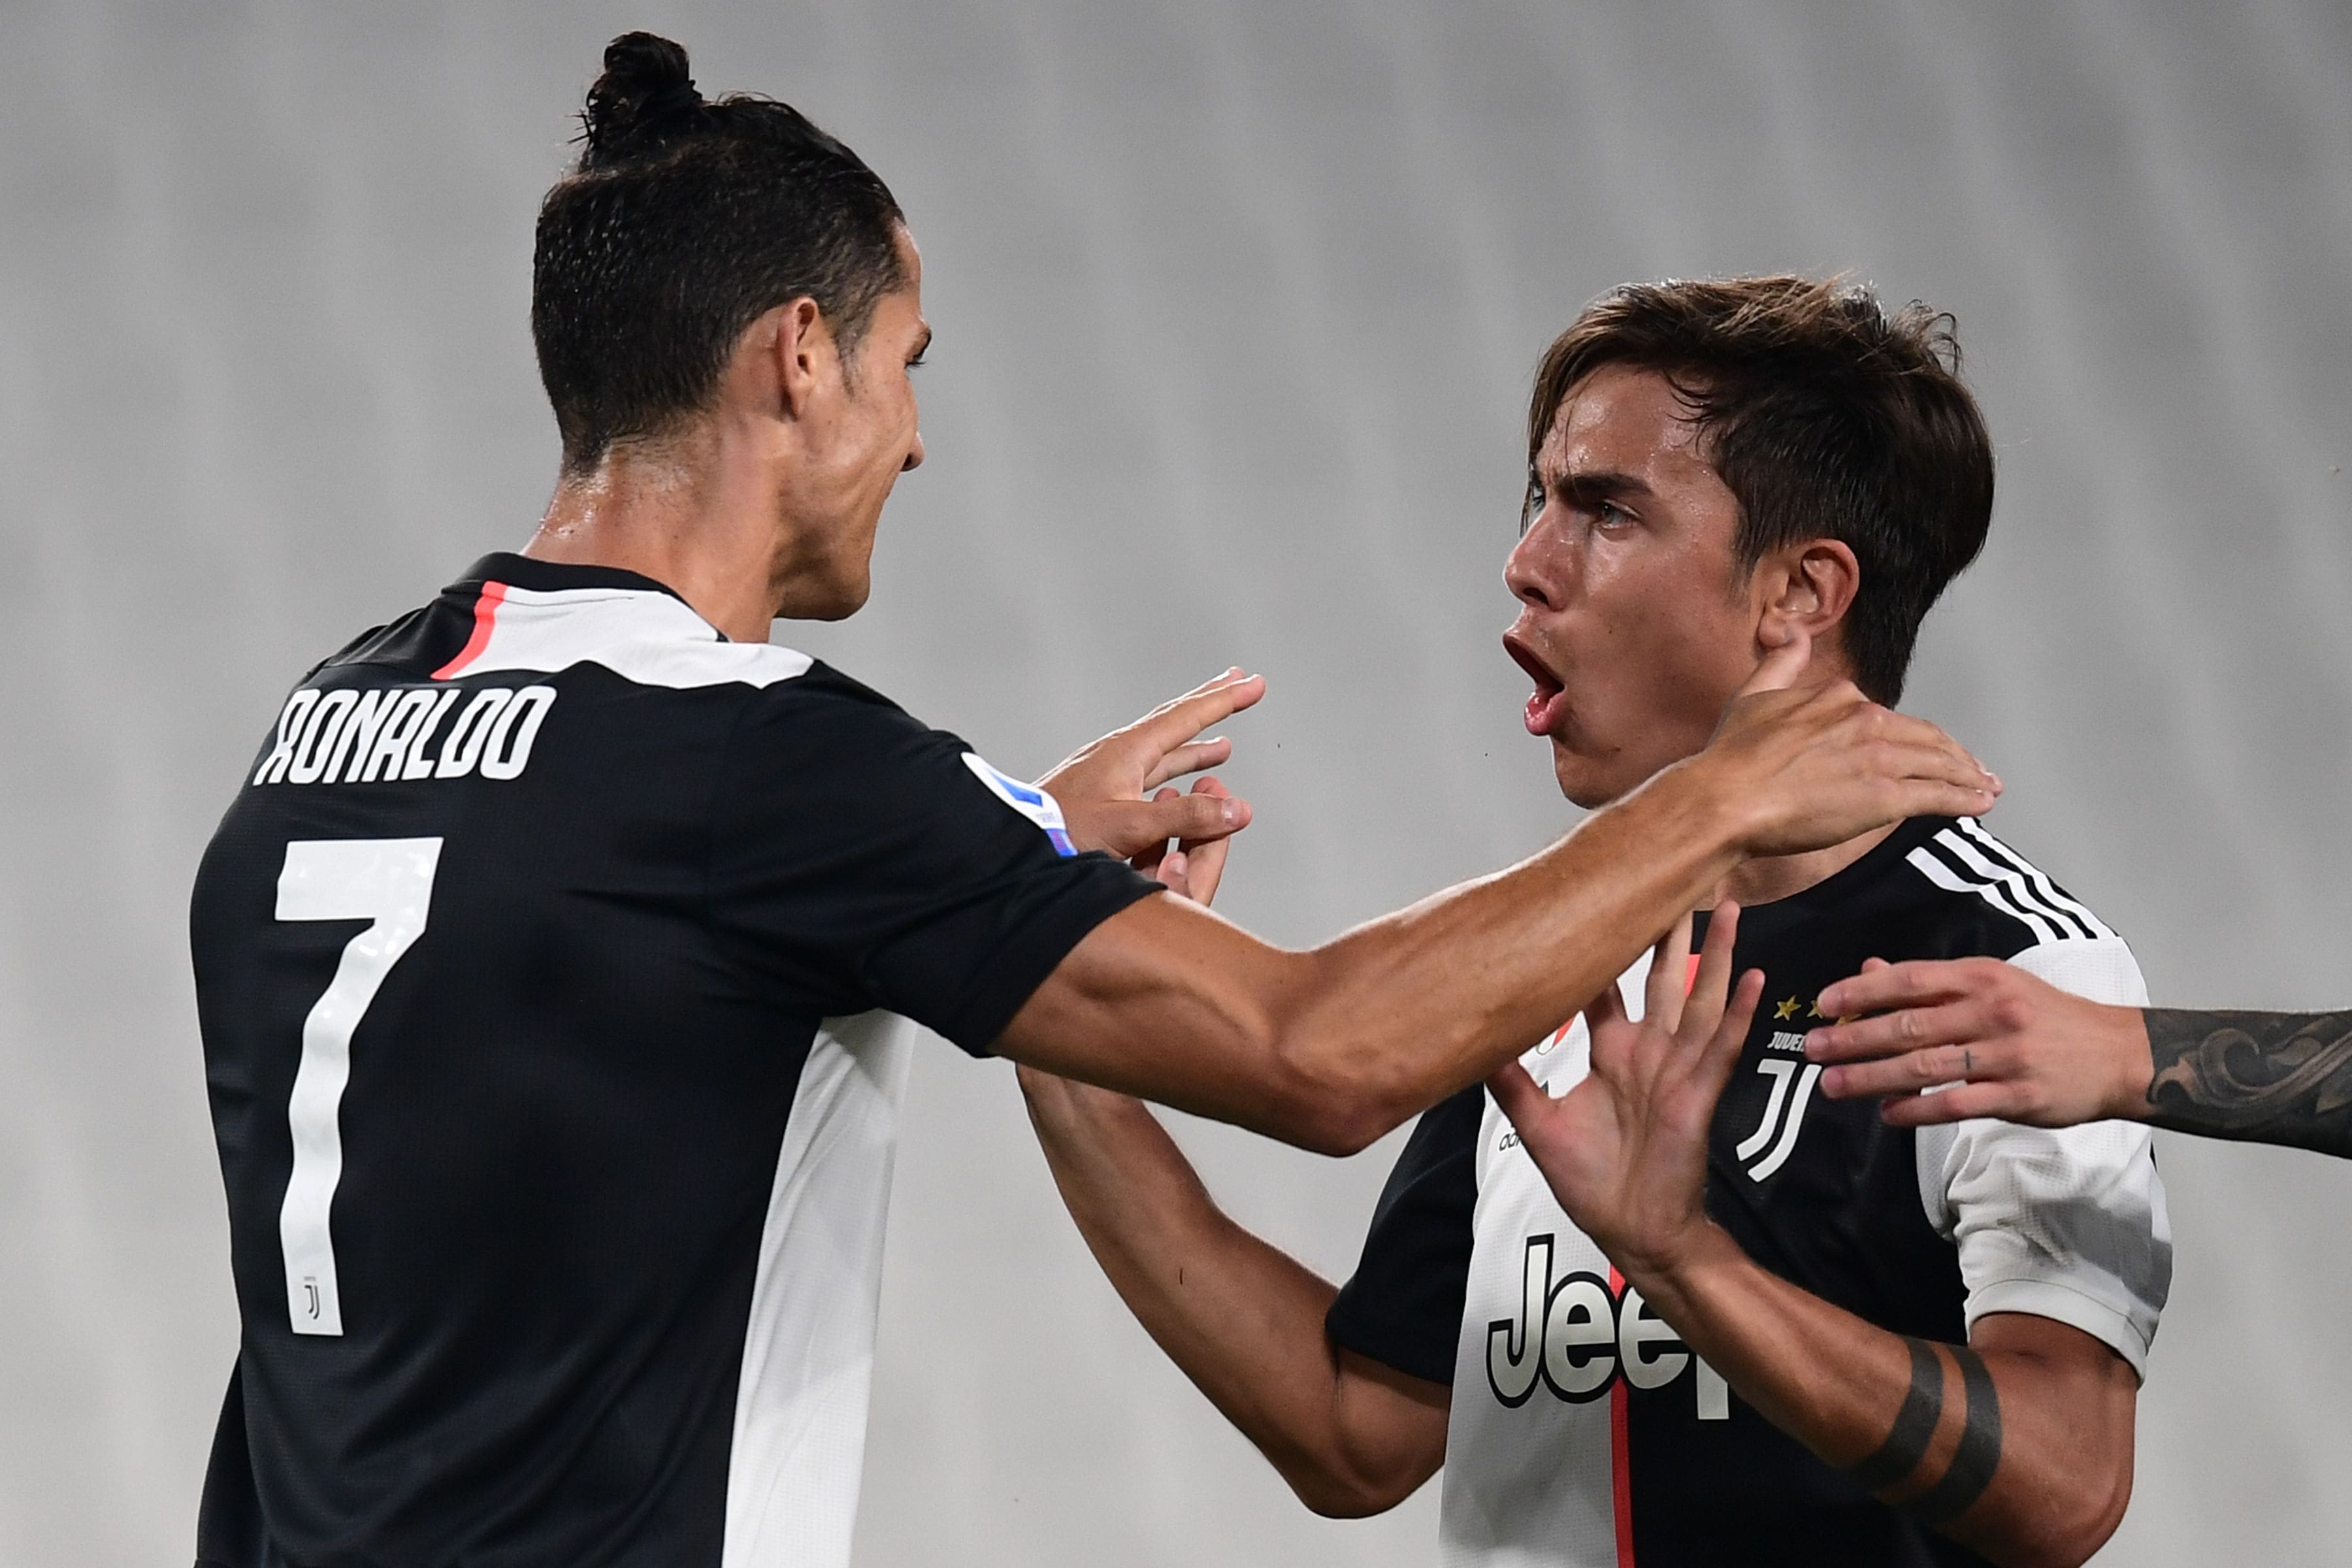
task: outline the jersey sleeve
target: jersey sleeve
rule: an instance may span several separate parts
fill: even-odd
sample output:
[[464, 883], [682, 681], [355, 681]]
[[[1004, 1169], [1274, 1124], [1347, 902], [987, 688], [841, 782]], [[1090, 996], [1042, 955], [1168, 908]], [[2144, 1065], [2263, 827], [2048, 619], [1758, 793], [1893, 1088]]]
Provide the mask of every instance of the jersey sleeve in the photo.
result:
[[1416, 1377], [1449, 1385], [1453, 1381], [1475, 1236], [1477, 1142], [1486, 1100], [1484, 1086], [1472, 1086], [1422, 1115], [1379, 1198], [1357, 1271], [1341, 1289], [1326, 1317], [1330, 1342]]
[[[2064, 1322], [2110, 1345], [2144, 1378], [2147, 1353], [2170, 1286], [2172, 1243], [2163, 1188], [2156, 1170], [2149, 1129], [2136, 1123], [2107, 1121], [2054, 1130], [1979, 1120], [1919, 1130], [1916, 1152], [1922, 1200], [1931, 1223], [1955, 1243], [1967, 1293], [1965, 1318], [1970, 1328], [1989, 1312], [2022, 1312]], [[2112, 1005], [2146, 1005], [2146, 989], [2137, 963], [2123, 941], [2107, 938], [2045, 943], [2016, 953], [2010, 962], [2071, 993]]]
[[1160, 887], [1108, 855], [1073, 852], [1052, 799], [992, 769], [954, 735], [929, 729], [877, 695], [820, 665], [807, 678], [778, 687], [747, 710], [729, 744], [711, 848], [713, 910], [748, 964], [799, 1008], [824, 1017], [884, 1008], [915, 1019], [972, 1054], [982, 1056], [1031, 994], [1090, 930]]

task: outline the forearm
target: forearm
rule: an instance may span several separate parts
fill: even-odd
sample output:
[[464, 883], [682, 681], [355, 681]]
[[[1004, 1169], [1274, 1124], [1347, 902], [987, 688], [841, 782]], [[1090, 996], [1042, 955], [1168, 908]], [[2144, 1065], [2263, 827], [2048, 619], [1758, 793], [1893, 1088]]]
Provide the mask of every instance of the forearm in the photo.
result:
[[[1880, 1498], [2002, 1564], [2079, 1563], [2111, 1534], [2129, 1494], [2131, 1418], [2136, 1385], [2128, 1368], [2085, 1336], [2034, 1319], [1987, 1318], [1973, 1346], [1929, 1342], [1885, 1331], [1790, 1284], [1748, 1259], [1723, 1231], [1712, 1228], [1693, 1257], [1664, 1269], [1644, 1267], [1627, 1271], [1655, 1311], [1767, 1418]], [[2035, 1346], [2054, 1332], [2074, 1342], [2054, 1358]]]
[[[1118, 1292], [1155, 1342], [1318, 1512], [1359, 1514], [1389, 1506], [1433, 1472], [1444, 1437], [1439, 1415], [1433, 1442], [1399, 1444], [1350, 1427], [1351, 1401], [1377, 1404], [1374, 1426], [1390, 1429], [1414, 1412], [1392, 1408], [1381, 1389], [1351, 1388], [1324, 1329], [1335, 1287], [1222, 1214], [1163, 1126], [1138, 1101], [1034, 1072], [1023, 1073], [1033, 1121], [1055, 1182], [1085, 1240]], [[1434, 1447], [1423, 1465], [1412, 1454], [1420, 1447]]]
[[1147, 900], [1104, 921], [1024, 1006], [997, 1043], [1001, 1054], [1055, 1073], [1227, 1121], [1321, 1152], [1347, 1154], [1515, 1057], [1591, 1000], [1736, 864], [1738, 826], [1721, 782], [1696, 760], [1668, 770], [1520, 867], [1447, 890], [1304, 953], [1275, 949], [1196, 906], [1173, 899]]
[[2149, 1009], [2140, 1012], [2149, 1069], [2142, 1100], [2121, 1112], [2168, 1129], [2214, 1137], [2287, 1145], [2352, 1158], [2352, 1012], [2301, 1013]]
[[1360, 1145], [1516, 1057], [1606, 988], [1676, 920], [1706, 900], [1739, 859], [1736, 822], [1699, 766], [1687, 763], [1660, 774], [1640, 792], [1588, 818], [1575, 832], [1522, 865], [1360, 927], [1304, 956], [1309, 973], [1278, 1014], [1282, 1051], [1324, 1097], [1357, 1112], [1348, 1143]]

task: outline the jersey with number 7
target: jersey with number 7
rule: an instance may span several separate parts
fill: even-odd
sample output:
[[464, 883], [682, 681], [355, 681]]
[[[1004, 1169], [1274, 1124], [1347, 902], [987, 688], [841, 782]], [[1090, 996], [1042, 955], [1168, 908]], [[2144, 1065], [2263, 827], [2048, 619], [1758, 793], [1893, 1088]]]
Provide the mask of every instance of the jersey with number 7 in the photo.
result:
[[1074, 856], [1054, 804], [855, 682], [789, 649], [730, 643], [667, 589], [631, 574], [496, 556], [419, 610], [330, 658], [289, 697], [203, 861], [191, 919], [198, 999], [244, 1331], [205, 1486], [197, 1557], [209, 1564], [340, 1561], [350, 1521], [365, 1520], [372, 1562], [688, 1564], [845, 1563], [856, 1493], [896, 1095], [903, 1074], [903, 1015], [977, 1053], [1086, 932], [1156, 886], [1102, 855]]

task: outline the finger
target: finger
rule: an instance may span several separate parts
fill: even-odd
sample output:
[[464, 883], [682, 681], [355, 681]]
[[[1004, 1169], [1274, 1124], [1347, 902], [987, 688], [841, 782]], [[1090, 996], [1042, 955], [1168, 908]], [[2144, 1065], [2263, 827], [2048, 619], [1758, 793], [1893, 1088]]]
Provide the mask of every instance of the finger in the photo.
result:
[[1822, 1072], [1821, 1090], [1833, 1099], [1864, 1099], [1915, 1092], [1923, 1089], [1969, 1081], [1994, 1081], [2011, 1076], [2014, 1059], [2010, 1052], [1979, 1042], [1967, 1041], [1927, 1047], [1883, 1059], [1830, 1067]]
[[1866, 721], [1857, 710], [1856, 722], [1869, 722], [1874, 738], [1882, 745], [1897, 749], [1902, 755], [1911, 758], [1913, 765], [1904, 771], [1912, 776], [1941, 779], [1970, 786], [1988, 787], [1997, 795], [2000, 790], [2000, 781], [1976, 756], [1932, 721], [1871, 705]]
[[1767, 980], [1763, 971], [1752, 968], [1740, 977], [1728, 1000], [1728, 1004], [1699, 1062], [1695, 1077], [1706, 1089], [1711, 1100], [1719, 1097], [1741, 1057]]
[[1179, 746], [1166, 752], [1148, 770], [1141, 787], [1148, 790], [1184, 774], [1220, 765], [1231, 758], [1233, 748], [1230, 739], [1219, 737]]
[[1538, 1086], [1522, 1065], [1516, 1061], [1505, 1065], [1487, 1079], [1486, 1087], [1506, 1116], [1526, 1141], [1530, 1126], [1552, 1102], [1549, 1095]]
[[1247, 801], [1232, 795], [1183, 795], [1172, 789], [1162, 789], [1154, 800], [1103, 808], [1101, 815], [1120, 844], [1146, 844], [1154, 839], [1173, 839], [1204, 843], [1228, 837], [1247, 826], [1253, 815]]
[[1970, 968], [1965, 960], [1916, 960], [1891, 965], [1874, 959], [1866, 962], [1862, 973], [1832, 984], [1822, 992], [1818, 1002], [1824, 1015], [1833, 1017], [1945, 1002], [1971, 993]]
[[1735, 900], [1725, 900], [1717, 906], [1688, 997], [1682, 1033], [1703, 1043], [1721, 1024], [1731, 984], [1740, 906]]
[[[1190, 859], [1191, 897], [1205, 906], [1213, 902], [1230, 849], [1231, 840], [1228, 837], [1207, 840], [1182, 840], [1179, 847]], [[1195, 781], [1192, 794], [1222, 799], [1230, 797], [1230, 791], [1212, 774]]]
[[1621, 991], [1615, 982], [1612, 982], [1581, 1010], [1588, 1026], [1588, 1033], [1597, 1038], [1603, 1026], [1626, 1022], [1628, 1017]]
[[[1129, 857], [1129, 863], [1137, 870], [1156, 879], [1161, 879], [1160, 871], [1171, 847], [1171, 840], [1167, 836], [1145, 843], [1143, 847]], [[1161, 791], [1156, 799], [1163, 801], [1176, 796], [1179, 792], [1168, 789]], [[1131, 838], [1122, 842], [1134, 842]]]
[[1676, 1030], [1683, 1014], [1685, 995], [1689, 977], [1688, 961], [1693, 927], [1693, 918], [1687, 913], [1677, 920], [1654, 949], [1644, 990], [1644, 1021], [1671, 1034]]
[[1910, 1007], [1832, 1026], [1808, 1034], [1805, 1047], [1807, 1058], [1827, 1064], [1884, 1058], [1945, 1045], [1982, 1046], [1997, 1032], [1982, 1006], [1971, 998], [1932, 1006]]
[[1942, 784], [1999, 795], [1999, 781], [1969, 753], [1957, 745], [1881, 735], [1869, 742], [1862, 756], [1869, 771], [1899, 780]]
[[1190, 879], [1190, 865], [1188, 858], [1181, 849], [1171, 849], [1162, 857], [1157, 871], [1157, 879], [1172, 891], [1188, 898], [1193, 897]]
[[1880, 1108], [1881, 1120], [1891, 1126], [1914, 1128], [1987, 1117], [2000, 1117], [2021, 1120], [2025, 1108], [2021, 1088], [2011, 1081], [1970, 1082], [1938, 1093], [1901, 1097], [1885, 1101]]
[[1155, 757], [1171, 752], [1207, 729], [1255, 704], [1265, 695], [1265, 686], [1263, 677], [1244, 675], [1236, 668], [1167, 703], [1129, 727], [1128, 733], [1147, 745]]
[[1796, 683], [1809, 667], [1811, 649], [1811, 635], [1801, 627], [1790, 626], [1788, 640], [1766, 655], [1756, 670], [1735, 695], [1735, 699], [1758, 692], [1787, 689]]
[[1885, 822], [1895, 822], [1921, 816], [1981, 817], [1990, 814], [1998, 803], [1999, 792], [1989, 786], [1969, 786], [1919, 779], [1906, 779], [1895, 782], [1879, 805]]

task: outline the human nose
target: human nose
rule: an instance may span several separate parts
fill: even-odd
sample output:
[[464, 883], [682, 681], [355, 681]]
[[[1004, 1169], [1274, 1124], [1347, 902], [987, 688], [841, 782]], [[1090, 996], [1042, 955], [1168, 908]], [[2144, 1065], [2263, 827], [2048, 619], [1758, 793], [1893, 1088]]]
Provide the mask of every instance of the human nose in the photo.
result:
[[1535, 519], [1508, 556], [1504, 575], [1507, 587], [1521, 603], [1541, 610], [1557, 611], [1565, 606], [1568, 574], [1565, 546], [1548, 521], [1549, 509]]
[[902, 471], [909, 471], [921, 466], [925, 458], [925, 446], [919, 431], [914, 437], [902, 463]]

